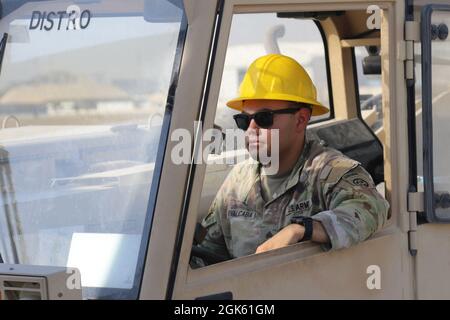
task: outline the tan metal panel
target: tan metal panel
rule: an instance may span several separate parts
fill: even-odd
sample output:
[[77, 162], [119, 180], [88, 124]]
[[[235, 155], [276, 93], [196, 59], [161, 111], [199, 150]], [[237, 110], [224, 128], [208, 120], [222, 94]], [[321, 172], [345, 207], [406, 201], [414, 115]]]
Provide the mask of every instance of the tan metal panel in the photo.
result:
[[345, 39], [341, 40], [341, 46], [345, 48], [349, 47], [364, 46], [380, 46], [380, 39], [378, 38], [365, 38], [361, 39]]
[[194, 14], [189, 23], [179, 78], [168, 142], [166, 151], [153, 221], [151, 234], [142, 284], [140, 299], [165, 299], [166, 290], [169, 277], [177, 229], [185, 193], [185, 187], [189, 165], [175, 165], [171, 160], [170, 153], [176, 142], [170, 142], [170, 134], [174, 129], [185, 128], [193, 135], [193, 125], [198, 116], [203, 89], [205, 73], [209, 55], [209, 49], [216, 9], [216, 1], [208, 0], [196, 0]]
[[[191, 279], [182, 292], [178, 291], [177, 299], [190, 299], [210, 294], [231, 291], [234, 299], [387, 299], [411, 299], [412, 295], [408, 287], [409, 277], [401, 254], [407, 245], [407, 239], [403, 234], [399, 234], [394, 227], [370, 241], [364, 242], [352, 248], [328, 253], [320, 252], [320, 248], [313, 244], [300, 244], [254, 256], [245, 257], [199, 270], [193, 270]], [[381, 289], [368, 290], [367, 280], [370, 275], [366, 272], [371, 265], [380, 266], [381, 284]]]
[[450, 225], [430, 224], [418, 226], [417, 237], [417, 246], [418, 250], [417, 261], [417, 272], [418, 276], [417, 285], [419, 299], [450, 299], [450, 279], [449, 275], [450, 269]]

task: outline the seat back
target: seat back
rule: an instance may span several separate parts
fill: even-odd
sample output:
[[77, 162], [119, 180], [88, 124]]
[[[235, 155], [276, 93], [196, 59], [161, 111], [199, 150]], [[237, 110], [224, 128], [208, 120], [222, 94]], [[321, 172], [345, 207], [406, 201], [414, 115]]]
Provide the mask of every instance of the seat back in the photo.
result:
[[323, 126], [307, 129], [307, 135], [309, 139], [314, 139], [329, 147], [336, 149], [340, 151], [347, 156], [359, 162], [370, 173], [376, 185], [384, 181], [383, 146], [376, 136], [364, 122], [358, 118], [355, 119], [345, 120], [334, 122]]

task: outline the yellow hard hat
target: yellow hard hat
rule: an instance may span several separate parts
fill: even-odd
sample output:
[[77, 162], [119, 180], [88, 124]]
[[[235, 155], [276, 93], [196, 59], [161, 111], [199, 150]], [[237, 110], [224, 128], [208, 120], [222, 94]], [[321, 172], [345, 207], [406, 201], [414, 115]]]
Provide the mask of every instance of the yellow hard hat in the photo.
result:
[[244, 100], [280, 100], [298, 102], [311, 105], [313, 116], [321, 115], [326, 113], [330, 110], [317, 101], [317, 95], [315, 86], [307, 73], [304, 69], [298, 62], [291, 58], [280, 54], [270, 54], [256, 59], [249, 67], [239, 88], [239, 97], [231, 100], [225, 104], [231, 108], [242, 111]]

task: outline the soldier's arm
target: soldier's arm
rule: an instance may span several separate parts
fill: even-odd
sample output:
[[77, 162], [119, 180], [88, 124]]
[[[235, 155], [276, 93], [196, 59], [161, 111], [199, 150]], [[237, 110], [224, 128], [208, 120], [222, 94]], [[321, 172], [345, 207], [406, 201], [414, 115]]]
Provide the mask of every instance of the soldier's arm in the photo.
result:
[[357, 166], [341, 176], [335, 184], [327, 185], [324, 189], [324, 194], [329, 210], [321, 212], [313, 216], [313, 219], [321, 223], [329, 238], [332, 249], [337, 249], [346, 248], [365, 240], [378, 230], [380, 230], [386, 222], [389, 206], [388, 202], [379, 194], [369, 174], [361, 166]]
[[[297, 224], [289, 224], [277, 233], [272, 237], [259, 246], [256, 251], [257, 254], [263, 252], [280, 248], [299, 242], [303, 238], [305, 230], [304, 226]], [[312, 241], [314, 242], [327, 244], [330, 241], [326, 232], [320, 221], [313, 221], [313, 226]]]

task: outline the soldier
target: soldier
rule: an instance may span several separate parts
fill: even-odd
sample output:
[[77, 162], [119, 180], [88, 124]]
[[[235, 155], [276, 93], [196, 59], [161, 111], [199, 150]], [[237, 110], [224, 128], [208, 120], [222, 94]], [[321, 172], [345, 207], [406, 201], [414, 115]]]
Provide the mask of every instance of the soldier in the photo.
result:
[[237, 127], [247, 132], [247, 148], [265, 148], [270, 155], [274, 142], [269, 135], [271, 130], [279, 130], [279, 171], [275, 174], [266, 174], [267, 168], [259, 162], [250, 159], [235, 166], [229, 174], [215, 198], [208, 214], [202, 223], [208, 232], [200, 246], [230, 258], [234, 258], [279, 248], [302, 241], [312, 240], [323, 245], [324, 249], [342, 249], [365, 240], [382, 227], [386, 221], [389, 204], [377, 191], [370, 175], [359, 163], [345, 156], [338, 151], [309, 140], [304, 136], [310, 116], [326, 114], [329, 110], [316, 100], [316, 90], [309, 76], [300, 64], [289, 57], [277, 54], [271, 54], [259, 58], [251, 64], [240, 87], [240, 97], [227, 102], [227, 106], [242, 112], [234, 116]]

